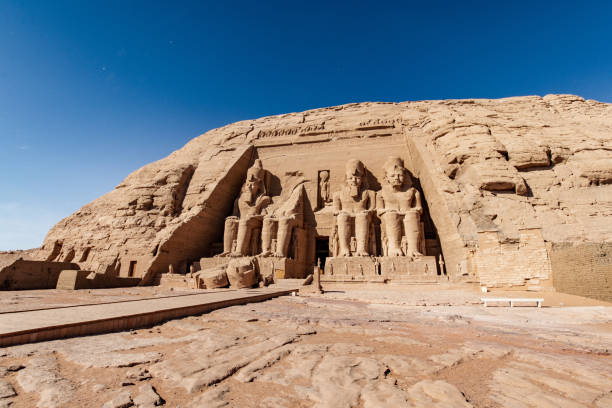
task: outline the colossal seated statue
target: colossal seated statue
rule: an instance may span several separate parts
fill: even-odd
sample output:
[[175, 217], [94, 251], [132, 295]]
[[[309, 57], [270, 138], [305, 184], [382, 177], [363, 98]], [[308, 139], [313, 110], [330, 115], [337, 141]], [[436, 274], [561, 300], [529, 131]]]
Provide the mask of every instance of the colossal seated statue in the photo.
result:
[[290, 190], [290, 194], [286, 199], [282, 196], [279, 198], [280, 206], [271, 211], [263, 218], [262, 239], [262, 256], [289, 257], [289, 247], [293, 234], [294, 227], [303, 227], [304, 203], [303, 197], [304, 193], [303, 184], [300, 183]]
[[363, 163], [355, 159], [351, 159], [346, 163], [345, 184], [341, 190], [333, 194], [333, 213], [336, 218], [335, 236], [332, 240], [331, 245], [337, 244], [336, 248], [332, 247], [332, 255], [346, 257], [353, 255], [358, 256], [365, 256], [374, 255], [370, 249], [370, 244], [374, 242], [372, 231], [372, 217], [375, 206], [375, 193], [367, 188], [365, 180], [366, 175]]
[[389, 157], [384, 165], [384, 183], [381, 191], [376, 192], [376, 202], [377, 212], [382, 221], [381, 228], [383, 256], [420, 256], [419, 248], [420, 230], [420, 217], [422, 213], [421, 197], [419, 191], [413, 187], [411, 177], [401, 158], [395, 157]]
[[248, 169], [246, 179], [239, 196], [234, 203], [234, 208], [232, 216], [226, 218], [224, 231], [223, 252], [220, 256], [243, 256], [256, 255], [259, 251], [259, 237], [266, 208], [270, 204], [271, 200], [266, 190], [265, 177], [266, 174], [263, 168], [260, 160], [256, 160], [252, 167]]

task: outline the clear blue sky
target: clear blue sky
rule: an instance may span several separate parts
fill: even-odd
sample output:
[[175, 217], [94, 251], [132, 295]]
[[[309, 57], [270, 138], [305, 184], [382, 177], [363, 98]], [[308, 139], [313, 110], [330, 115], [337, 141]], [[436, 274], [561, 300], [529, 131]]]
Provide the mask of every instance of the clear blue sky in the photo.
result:
[[86, 203], [111, 190], [130, 172], [183, 146], [190, 139], [210, 129], [238, 120], [360, 101], [395, 101], [478, 97], [494, 98], [527, 94], [570, 93], [612, 103], [612, 2], [508, 1], [289, 2], [123, 1], [25, 1], [1, 0], [0, 11], [0, 250], [40, 246], [48, 228]]

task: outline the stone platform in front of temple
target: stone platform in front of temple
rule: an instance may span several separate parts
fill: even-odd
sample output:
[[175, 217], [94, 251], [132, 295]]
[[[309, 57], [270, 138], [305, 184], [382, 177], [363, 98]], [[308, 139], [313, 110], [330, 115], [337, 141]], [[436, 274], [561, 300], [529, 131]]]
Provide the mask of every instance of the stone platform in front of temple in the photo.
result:
[[[204, 276], [213, 274], [226, 274], [226, 270], [231, 263], [251, 263], [251, 269], [255, 270], [256, 281], [252, 285], [265, 286], [273, 282], [277, 284], [279, 280], [292, 279], [302, 279], [306, 277], [306, 271], [307, 265], [290, 258], [273, 256], [260, 256], [232, 257], [215, 257], [201, 258], [201, 260], [193, 265], [198, 265], [191, 268], [193, 272], [184, 274], [178, 273], [168, 273], [160, 274], [159, 285], [163, 287], [170, 288], [194, 289], [203, 288], [211, 289], [205, 282]], [[225, 281], [225, 285], [214, 287], [221, 287], [230, 286], [231, 280]]]
[[[256, 266], [258, 271], [261, 276], [272, 276], [277, 279], [296, 278], [305, 278], [307, 275], [307, 266], [305, 263], [286, 257], [256, 255], [258, 256], [240, 257], [238, 258], [251, 258], [256, 260]], [[236, 258], [230, 257], [209, 257], [200, 259], [198, 270], [205, 270], [222, 267], [228, 264], [230, 260]]]
[[326, 259], [324, 270], [321, 276], [321, 282], [360, 282], [383, 283], [433, 283], [447, 280], [446, 275], [439, 275], [435, 256], [421, 256], [414, 259], [407, 257], [331, 257]]

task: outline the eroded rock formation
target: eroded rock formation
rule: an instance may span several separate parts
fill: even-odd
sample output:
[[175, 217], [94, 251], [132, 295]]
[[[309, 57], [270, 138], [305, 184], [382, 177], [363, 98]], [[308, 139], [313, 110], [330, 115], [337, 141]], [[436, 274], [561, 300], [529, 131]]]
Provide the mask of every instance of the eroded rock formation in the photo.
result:
[[487, 100], [457, 100], [392, 103], [359, 103], [238, 122], [207, 132], [165, 158], [135, 171], [111, 192], [90, 203], [52, 228], [35, 258], [76, 263], [83, 269], [126, 276], [140, 276], [147, 284], [172, 263], [179, 273], [188, 271], [190, 262], [216, 253], [216, 245], [222, 242], [225, 218], [232, 214], [233, 204], [246, 177], [247, 170], [257, 159], [280, 180], [272, 180], [270, 196], [281, 196], [287, 178], [302, 175], [309, 207], [322, 210], [317, 218], [309, 221], [316, 227], [308, 257], [314, 266], [317, 239], [330, 237], [334, 223], [328, 193], [339, 190], [344, 178], [344, 166], [349, 157], [361, 161], [369, 172], [366, 176], [372, 189], [379, 192], [384, 176], [384, 161], [390, 156], [400, 156], [415, 179], [415, 187], [422, 194], [424, 233], [428, 254], [443, 258], [446, 271], [451, 278], [468, 275], [487, 285], [527, 285], [535, 288], [553, 283], [551, 260], [564, 244], [585, 245], [609, 243], [612, 239], [612, 105], [568, 95], [546, 95]]

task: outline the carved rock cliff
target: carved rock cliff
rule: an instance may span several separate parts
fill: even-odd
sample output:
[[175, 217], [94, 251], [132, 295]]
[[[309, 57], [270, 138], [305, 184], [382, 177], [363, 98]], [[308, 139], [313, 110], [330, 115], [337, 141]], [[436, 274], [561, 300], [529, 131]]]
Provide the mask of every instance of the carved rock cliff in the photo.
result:
[[[258, 156], [281, 177], [301, 172], [313, 182], [308, 194], [316, 194], [316, 171], [330, 169], [325, 157], [304, 159], [304, 148], [316, 153], [336, 149], [361, 158], [373, 172], [382, 160], [368, 163], [368, 157], [389, 146], [404, 157], [408, 168], [418, 180], [440, 243], [449, 276], [472, 275], [489, 284], [521, 284], [531, 278], [550, 279], [550, 257], [556, 243], [581, 244], [612, 242], [612, 105], [569, 95], [546, 95], [487, 100], [482, 99], [406, 102], [400, 103], [358, 103], [238, 122], [205, 133], [163, 159], [145, 166], [131, 174], [112, 191], [88, 204], [53, 227], [35, 257], [39, 259], [78, 263], [82, 269], [112, 274], [142, 276], [144, 283], [151, 282], [155, 275], [183, 261], [208, 255], [212, 244], [221, 240], [224, 219], [229, 213], [248, 166]], [[507, 279], [490, 270], [489, 260], [502, 253], [512, 257], [520, 253], [522, 246], [533, 244], [532, 238], [539, 242], [531, 253], [545, 270], [532, 275], [524, 271]], [[342, 166], [347, 157], [339, 155], [335, 158]], [[309, 197], [314, 206], [318, 198]]]

